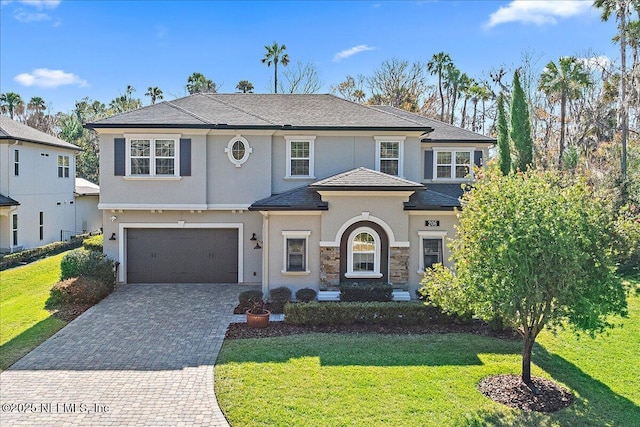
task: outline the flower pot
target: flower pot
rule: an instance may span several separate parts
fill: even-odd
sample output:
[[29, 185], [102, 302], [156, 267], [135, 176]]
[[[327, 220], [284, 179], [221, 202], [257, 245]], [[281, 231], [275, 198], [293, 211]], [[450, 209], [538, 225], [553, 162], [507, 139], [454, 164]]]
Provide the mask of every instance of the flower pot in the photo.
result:
[[257, 328], [265, 328], [269, 325], [270, 311], [266, 310], [264, 314], [253, 314], [249, 312], [246, 312], [246, 319], [248, 327]]

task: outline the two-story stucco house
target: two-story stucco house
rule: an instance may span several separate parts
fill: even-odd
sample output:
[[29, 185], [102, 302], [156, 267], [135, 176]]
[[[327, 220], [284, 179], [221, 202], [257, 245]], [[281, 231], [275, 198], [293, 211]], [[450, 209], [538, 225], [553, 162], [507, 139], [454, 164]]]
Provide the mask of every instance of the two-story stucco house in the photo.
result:
[[307, 286], [322, 291], [323, 299], [335, 298], [338, 284], [345, 281], [385, 281], [405, 290], [403, 297], [408, 298], [418, 286], [423, 268], [435, 262], [446, 262], [448, 256], [445, 239], [453, 236], [462, 183], [468, 180], [472, 164], [482, 164], [494, 139], [390, 107], [363, 106], [331, 95], [197, 94], [114, 116], [88, 125], [100, 134], [101, 208], [104, 212], [105, 252], [120, 262], [119, 281], [133, 283], [187, 282], [206, 283], [261, 283], [264, 291], [286, 285], [294, 291]]
[[40, 246], [67, 238], [66, 234], [75, 234], [75, 212], [74, 199], [75, 155], [79, 147], [17, 122], [5, 116], [0, 116], [0, 253], [14, 252], [19, 250]]

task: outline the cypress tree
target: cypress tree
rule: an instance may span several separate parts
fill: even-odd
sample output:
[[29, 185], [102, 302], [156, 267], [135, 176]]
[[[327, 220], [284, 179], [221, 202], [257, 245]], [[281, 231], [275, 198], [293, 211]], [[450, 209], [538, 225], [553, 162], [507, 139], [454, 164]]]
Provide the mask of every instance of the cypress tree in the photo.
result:
[[511, 107], [511, 139], [513, 140], [516, 160], [515, 166], [516, 170], [526, 171], [533, 161], [533, 142], [531, 134], [531, 127], [529, 113], [525, 94], [521, 85], [518, 70], [514, 72], [513, 87], [513, 97]]
[[499, 152], [499, 166], [503, 175], [508, 175], [511, 170], [511, 153], [508, 124], [504, 104], [504, 95], [500, 92], [497, 102], [497, 128], [498, 130], [497, 141]]

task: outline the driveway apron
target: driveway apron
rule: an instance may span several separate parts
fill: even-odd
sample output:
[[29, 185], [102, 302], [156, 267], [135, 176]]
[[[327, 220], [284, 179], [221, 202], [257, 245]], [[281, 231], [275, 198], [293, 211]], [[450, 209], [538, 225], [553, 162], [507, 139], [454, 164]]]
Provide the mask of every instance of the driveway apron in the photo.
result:
[[79, 317], [0, 375], [0, 424], [4, 426], [110, 426], [114, 425], [193, 426], [228, 426], [215, 398], [213, 384], [213, 368], [240, 291], [247, 288], [240, 285], [171, 284], [167, 285], [125, 285]]

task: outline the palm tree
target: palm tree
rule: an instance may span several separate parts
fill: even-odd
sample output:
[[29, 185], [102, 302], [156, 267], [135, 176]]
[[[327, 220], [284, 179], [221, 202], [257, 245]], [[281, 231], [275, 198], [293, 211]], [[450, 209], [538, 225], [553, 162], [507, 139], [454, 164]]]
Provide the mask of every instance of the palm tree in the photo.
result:
[[455, 109], [456, 103], [459, 93], [459, 88], [461, 81], [462, 77], [462, 73], [453, 63], [449, 63], [445, 70], [445, 79], [444, 83], [448, 90], [450, 103], [449, 107], [450, 115], [450, 124], [454, 124]]
[[27, 109], [32, 110], [33, 110], [37, 113], [39, 113], [45, 110], [46, 108], [46, 104], [44, 100], [40, 97], [36, 96], [30, 99], [27, 105]]
[[6, 113], [8, 112], [11, 119], [13, 119], [16, 112], [18, 110], [23, 106], [23, 101], [20, 95], [11, 91], [6, 93], [0, 94], [0, 105], [3, 112]]
[[462, 111], [461, 123], [461, 127], [465, 129], [467, 104], [471, 96], [470, 88], [476, 84], [474, 80], [467, 75], [466, 73], [462, 73], [460, 77], [459, 90], [460, 95], [464, 99]]
[[427, 68], [431, 75], [436, 74], [438, 75], [438, 86], [441, 103], [440, 120], [444, 122], [444, 100], [442, 80], [443, 75], [444, 71], [449, 64], [452, 63], [451, 57], [447, 53], [442, 52], [434, 54], [431, 60], [427, 64]]
[[254, 87], [252, 83], [250, 81], [246, 80], [242, 80], [237, 84], [236, 89], [237, 89], [243, 93], [253, 93]]
[[286, 48], [285, 44], [279, 45], [275, 40], [271, 46], [265, 45], [266, 52], [264, 58], [262, 58], [261, 62], [269, 67], [273, 64], [274, 66], [274, 92], [277, 93], [278, 85], [278, 62], [285, 66], [289, 65], [289, 58], [287, 53], [285, 53]]
[[627, 168], [627, 150], [628, 128], [628, 112], [626, 104], [626, 56], [627, 36], [628, 28], [627, 17], [633, 6], [640, 14], [640, 2], [637, 0], [593, 0], [594, 7], [602, 9], [601, 20], [608, 21], [612, 14], [615, 14], [618, 24], [621, 65], [621, 74], [619, 90], [619, 120], [621, 128], [621, 144], [622, 148], [621, 165], [622, 180], [626, 182]]
[[151, 104], [153, 105], [155, 104], [156, 100], [161, 99], [159, 100], [163, 99], [163, 91], [157, 87], [148, 87], [148, 89], [144, 96], [150, 96]]
[[199, 93], [217, 93], [217, 85], [211, 80], [205, 77], [202, 73], [195, 72], [190, 76], [188, 77], [186, 86], [188, 91], [190, 94]]
[[560, 130], [559, 151], [558, 166], [562, 166], [562, 158], [564, 151], [565, 144], [566, 110], [567, 102], [578, 97], [584, 88], [588, 87], [591, 83], [589, 74], [582, 63], [578, 61], [575, 57], [561, 57], [558, 65], [552, 61], [549, 62], [540, 76], [538, 88], [542, 91], [549, 97], [556, 96], [560, 102]]

